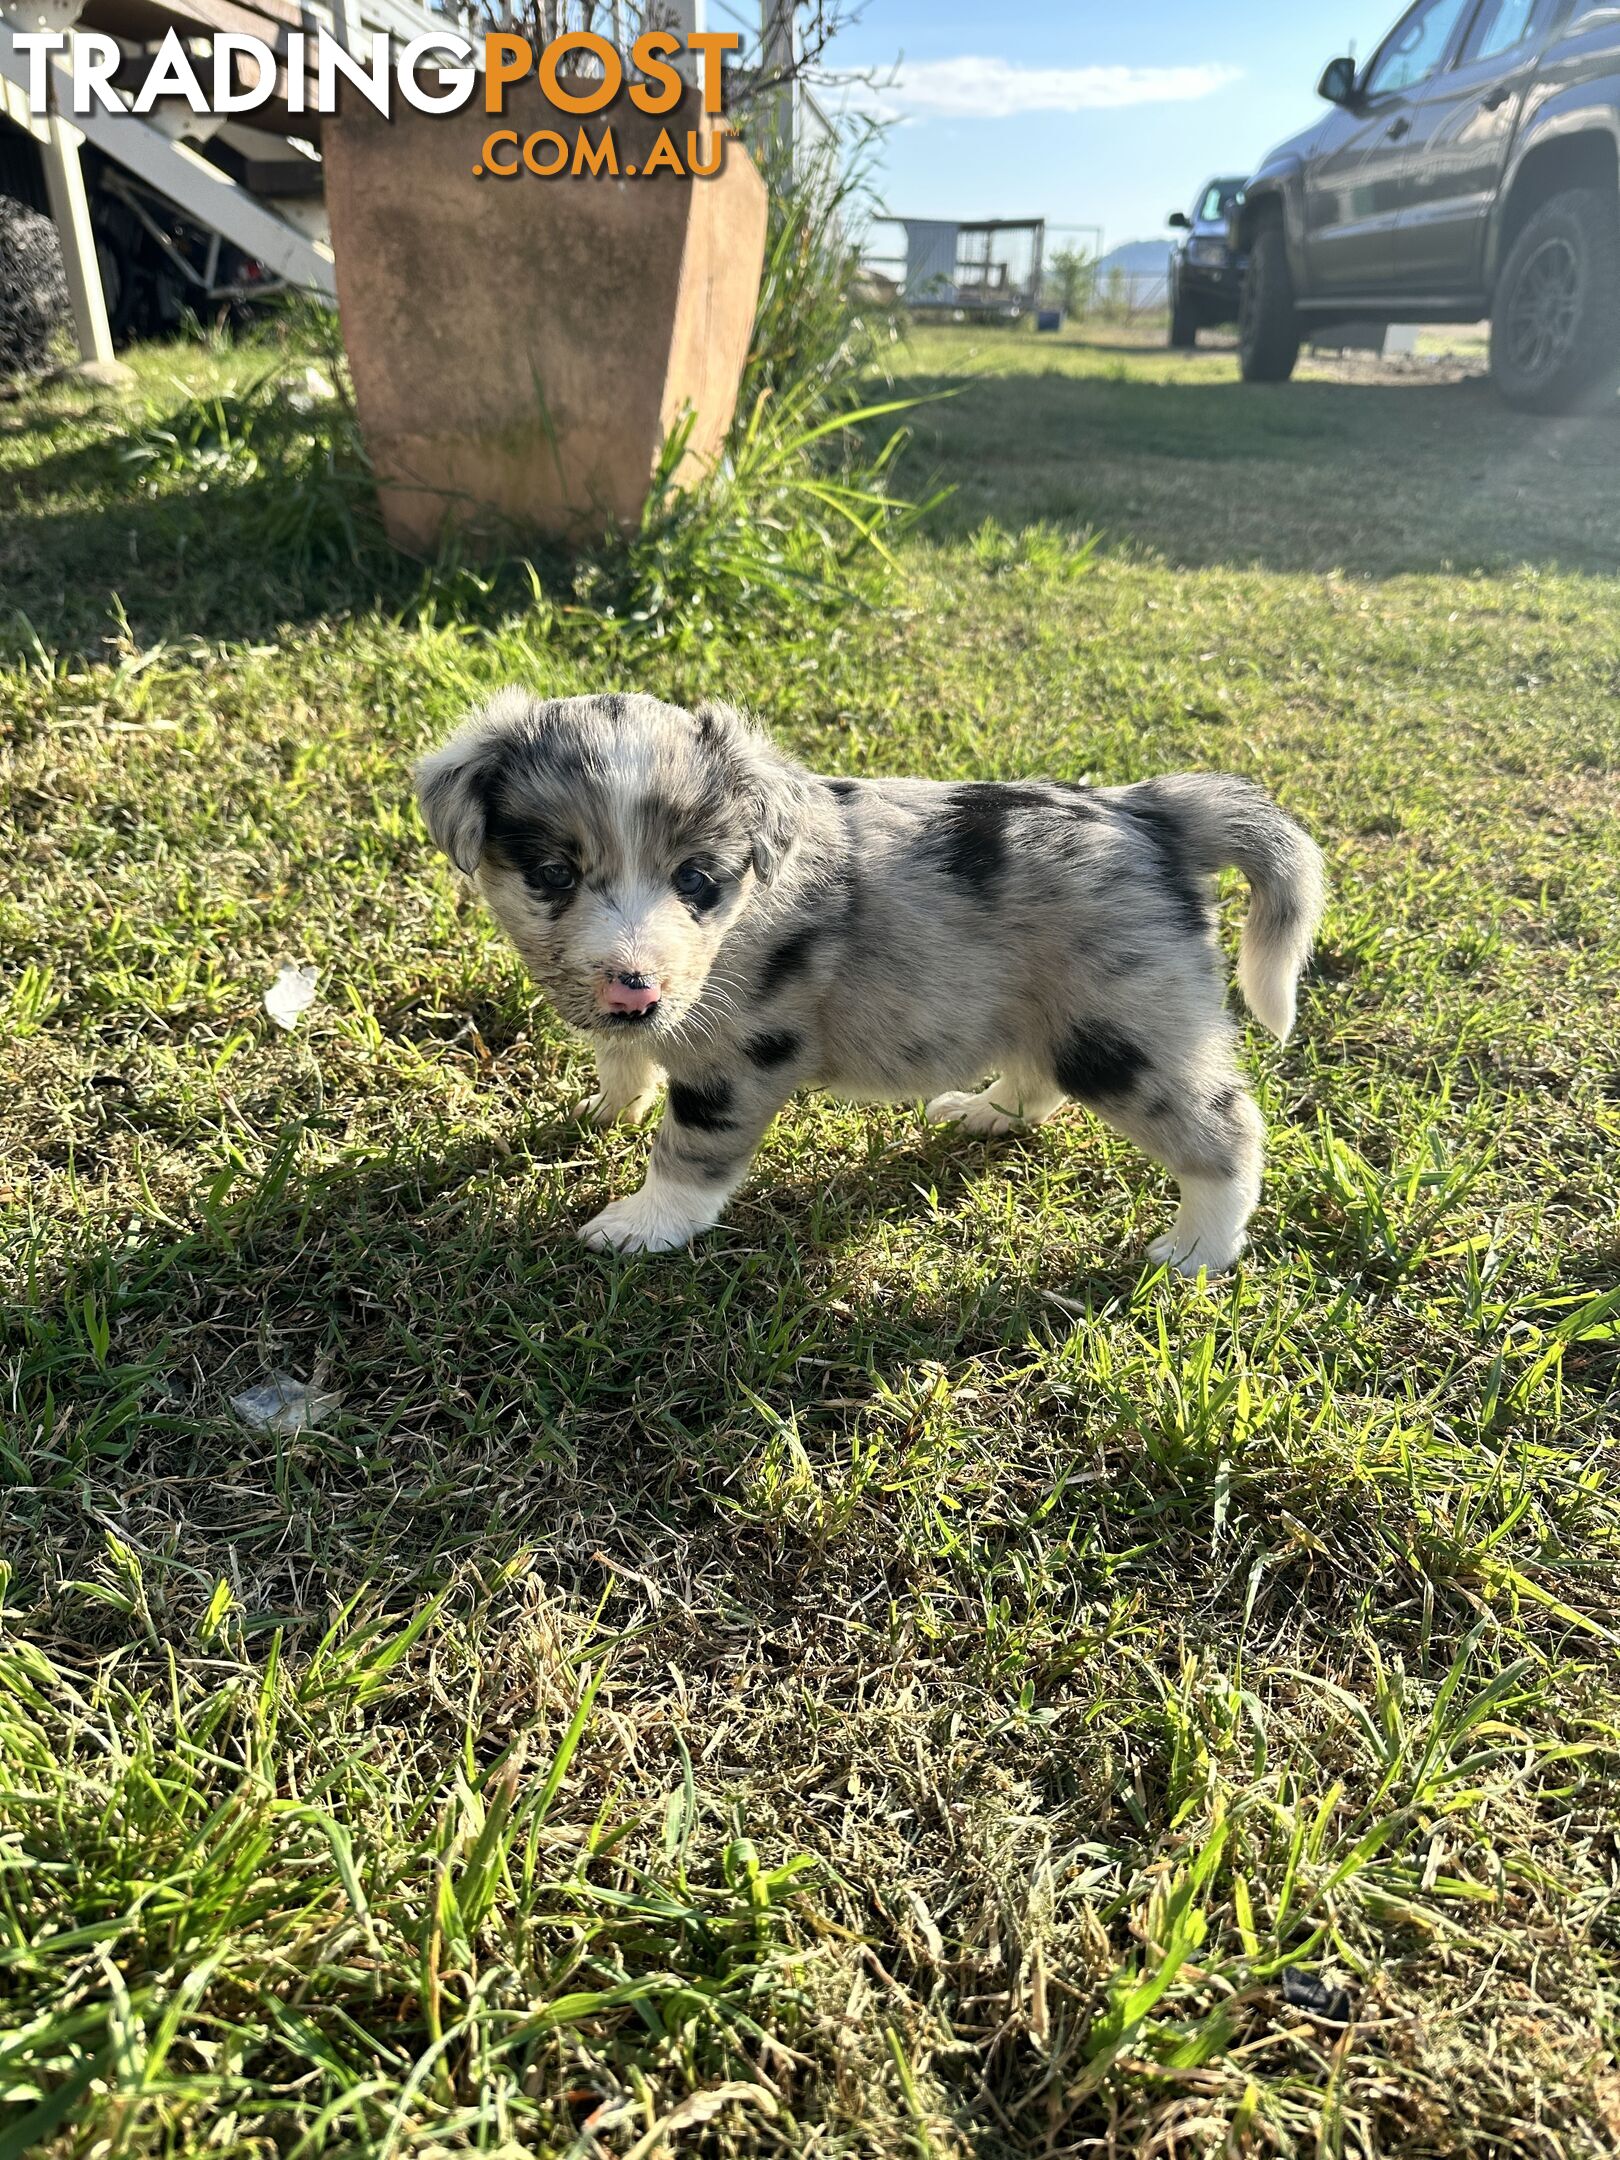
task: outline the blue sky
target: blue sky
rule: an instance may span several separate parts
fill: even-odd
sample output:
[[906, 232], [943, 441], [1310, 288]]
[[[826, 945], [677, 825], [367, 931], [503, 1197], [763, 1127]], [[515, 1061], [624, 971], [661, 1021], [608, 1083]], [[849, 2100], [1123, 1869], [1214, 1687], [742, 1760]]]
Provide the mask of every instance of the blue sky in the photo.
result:
[[900, 69], [883, 100], [897, 117], [886, 139], [882, 185], [887, 207], [899, 214], [942, 217], [1045, 216], [1050, 223], [1102, 224], [1108, 244], [1160, 235], [1169, 208], [1186, 205], [1207, 176], [1249, 171], [1269, 145], [1307, 124], [1318, 110], [1314, 85], [1327, 60], [1352, 47], [1364, 57], [1401, 12], [1403, 0], [1202, 0], [1145, 0], [1108, 6], [1092, 0], [1022, 0], [997, 7], [980, 0], [868, 0], [860, 19], [840, 40], [832, 56], [839, 64]]

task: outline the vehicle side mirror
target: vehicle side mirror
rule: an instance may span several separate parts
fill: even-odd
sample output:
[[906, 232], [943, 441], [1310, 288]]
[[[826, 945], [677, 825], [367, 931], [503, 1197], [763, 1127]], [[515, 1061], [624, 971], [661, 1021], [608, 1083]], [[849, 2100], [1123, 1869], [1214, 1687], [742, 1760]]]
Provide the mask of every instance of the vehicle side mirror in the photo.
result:
[[1193, 229], [1193, 220], [1186, 212], [1178, 210], [1169, 214], [1167, 221], [1169, 227], [1176, 230], [1189, 231]]
[[1318, 95], [1333, 105], [1346, 106], [1353, 102], [1356, 94], [1357, 74], [1355, 61], [1347, 56], [1332, 60], [1323, 73], [1318, 85]]

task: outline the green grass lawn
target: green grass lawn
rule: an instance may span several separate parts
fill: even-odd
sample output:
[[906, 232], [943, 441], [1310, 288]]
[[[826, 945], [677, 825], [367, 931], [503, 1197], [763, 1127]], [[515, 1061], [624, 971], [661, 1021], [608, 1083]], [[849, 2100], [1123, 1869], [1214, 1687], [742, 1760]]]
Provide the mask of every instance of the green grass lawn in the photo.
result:
[[[1, 1181], [8, 1273], [0, 1381], [0, 2155], [782, 2154], [1612, 2154], [1620, 2137], [1620, 1446], [1616, 1204], [1620, 1183], [1620, 419], [1537, 423], [1424, 374], [1245, 390], [1230, 356], [931, 330], [893, 356], [905, 384], [960, 393], [921, 410], [907, 470], [957, 490], [905, 544], [894, 610], [777, 632], [759, 621], [659, 643], [510, 574], [390, 566], [323, 450], [325, 420], [251, 389], [268, 349], [149, 351], [123, 407], [64, 383], [0, 408]], [[647, 1140], [570, 1123], [587, 1071], [418, 828], [406, 768], [476, 695], [513, 678], [552, 694], [612, 686], [744, 700], [822, 769], [1125, 779], [1200, 764], [1254, 774], [1322, 838], [1335, 897], [1292, 1042], [1245, 1041], [1274, 1141], [1252, 1253], [1230, 1279], [1189, 1287], [1143, 1265], [1170, 1203], [1162, 1176], [1078, 1110], [1014, 1144], [969, 1142], [907, 1110], [796, 1102], [722, 1227], [688, 1257], [629, 1263], [586, 1254], [571, 1229], [638, 1178]], [[229, 1399], [281, 1372], [342, 1396], [316, 1430], [253, 1432]], [[285, 1035], [259, 1001], [284, 960], [319, 966], [318, 1003]]]

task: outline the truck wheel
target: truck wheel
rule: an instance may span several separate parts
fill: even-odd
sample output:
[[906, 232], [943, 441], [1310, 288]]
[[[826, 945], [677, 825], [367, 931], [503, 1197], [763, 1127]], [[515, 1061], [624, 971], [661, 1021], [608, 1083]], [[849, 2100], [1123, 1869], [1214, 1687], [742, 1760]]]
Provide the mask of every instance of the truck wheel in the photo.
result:
[[43, 373], [49, 368], [56, 344], [71, 328], [69, 297], [59, 239], [51, 220], [8, 195], [0, 195], [0, 380]]
[[1609, 190], [1580, 188], [1555, 195], [1530, 217], [1510, 252], [1497, 284], [1491, 320], [1491, 374], [1502, 397], [1515, 408], [1539, 414], [1572, 412], [1613, 390], [1620, 379], [1620, 196]]
[[1188, 350], [1196, 347], [1199, 322], [1197, 310], [1183, 295], [1178, 285], [1172, 288], [1168, 341], [1171, 349]]
[[1253, 242], [1243, 283], [1239, 324], [1241, 371], [1244, 381], [1271, 382], [1289, 379], [1297, 363], [1301, 337], [1281, 223], [1270, 222], [1262, 226]]

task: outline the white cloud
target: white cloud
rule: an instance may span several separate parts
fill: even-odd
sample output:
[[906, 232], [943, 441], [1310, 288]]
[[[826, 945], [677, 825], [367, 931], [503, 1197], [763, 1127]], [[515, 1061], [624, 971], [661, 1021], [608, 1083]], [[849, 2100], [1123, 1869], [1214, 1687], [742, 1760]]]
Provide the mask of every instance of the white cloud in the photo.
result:
[[1073, 112], [1202, 99], [1237, 81], [1242, 71], [1227, 65], [1031, 67], [992, 57], [962, 56], [957, 58], [903, 62], [890, 76], [877, 72], [871, 86], [860, 93], [857, 101], [885, 119], [954, 118], [1004, 118], [1041, 111]]

